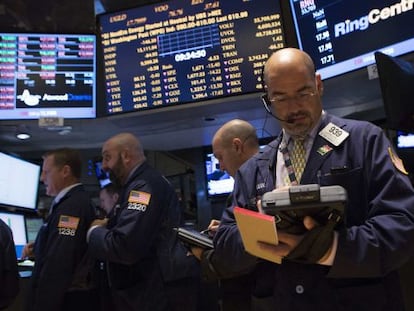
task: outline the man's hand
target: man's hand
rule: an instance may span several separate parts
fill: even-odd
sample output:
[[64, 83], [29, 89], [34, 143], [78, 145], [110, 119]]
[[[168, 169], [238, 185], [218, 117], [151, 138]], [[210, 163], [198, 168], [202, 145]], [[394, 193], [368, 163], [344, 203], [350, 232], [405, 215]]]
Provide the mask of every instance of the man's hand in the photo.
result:
[[220, 224], [220, 221], [215, 219], [212, 219], [207, 229], [202, 231], [203, 232], [207, 233], [210, 237], [213, 237], [217, 231]]
[[[296, 248], [301, 241], [305, 235], [295, 235], [284, 232], [282, 230], [278, 230], [278, 237], [279, 243], [278, 245], [274, 245], [259, 241], [259, 246], [269, 252], [273, 253], [275, 257], [284, 257], [288, 256], [291, 251]], [[337, 240], [336, 233], [334, 239], [332, 245], [325, 254], [317, 263], [325, 265], [332, 265], [334, 257], [336, 252]], [[306, 216], [303, 221], [304, 226], [307, 230], [311, 230], [319, 225], [312, 217]]]
[[286, 257], [301, 241], [303, 239], [304, 235], [295, 235], [283, 232], [284, 231], [279, 230], [278, 233], [278, 237], [279, 243], [278, 245], [274, 245], [263, 242], [258, 241], [260, 248], [272, 253], [276, 257]]
[[107, 222], [108, 222], [108, 218], [103, 218], [105, 219], [96, 219], [91, 223], [90, 227], [97, 226], [106, 226]]
[[209, 230], [215, 232], [217, 231], [220, 224], [220, 221], [215, 219], [212, 219], [208, 227]]
[[28, 242], [24, 247], [22, 252], [21, 259], [32, 258], [34, 258], [34, 242]]
[[191, 253], [199, 260], [201, 260], [202, 254], [203, 256], [204, 249], [200, 247], [195, 246], [191, 246]]

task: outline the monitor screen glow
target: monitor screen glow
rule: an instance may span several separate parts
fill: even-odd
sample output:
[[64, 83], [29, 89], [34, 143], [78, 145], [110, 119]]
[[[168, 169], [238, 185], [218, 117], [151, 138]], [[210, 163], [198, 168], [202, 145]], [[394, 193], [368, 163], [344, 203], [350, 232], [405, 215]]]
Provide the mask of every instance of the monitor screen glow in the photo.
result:
[[25, 160], [0, 152], [0, 170], [2, 173], [0, 176], [0, 205], [36, 210], [37, 205], [38, 191], [41, 166]]
[[43, 224], [43, 219], [38, 217], [25, 217], [26, 233], [28, 242], [34, 242], [37, 236], [37, 234]]
[[224, 195], [228, 194], [232, 192], [234, 187], [234, 179], [227, 172], [220, 170], [219, 162], [217, 158], [215, 157], [213, 153], [208, 153], [204, 156], [206, 157], [205, 162], [205, 167], [207, 182], [207, 192], [208, 196], [215, 196]]
[[13, 234], [13, 238], [16, 250], [17, 259], [21, 258], [22, 251], [24, 247], [27, 243], [25, 223], [24, 216], [23, 214], [17, 214], [4, 212], [0, 212], [0, 217], [11, 229]]
[[96, 118], [96, 36], [88, 34], [50, 34], [28, 33], [0, 33], [0, 120], [7, 120], [38, 119], [43, 117], [82, 118]]
[[397, 56], [414, 51], [414, 28], [412, 24], [414, 17], [414, 6], [405, 1], [391, 0], [373, 0], [369, 1], [351, 0], [341, 0], [337, 1], [325, 0], [314, 0], [310, 1], [296, 0], [289, 0], [295, 25], [299, 48], [310, 54], [314, 61], [317, 69], [323, 79], [334, 77], [375, 63], [374, 51], [380, 51], [388, 55]]
[[[218, 160], [211, 151], [205, 153], [204, 159], [205, 173], [207, 184], [207, 196], [210, 197], [221, 196], [230, 194], [234, 188], [234, 178], [227, 173], [228, 172], [220, 170], [220, 165]], [[264, 141], [259, 144], [259, 152], [263, 151], [268, 144]]]
[[405, 133], [398, 131], [397, 134], [397, 148], [414, 148], [414, 133]]
[[111, 181], [109, 177], [109, 174], [102, 169], [102, 162], [100, 161], [94, 161], [95, 174], [101, 188], [102, 188], [111, 183]]
[[216, 1], [173, 0], [97, 16], [100, 30], [105, 74], [106, 115], [109, 115], [198, 102], [230, 96], [247, 94], [261, 91], [261, 76], [262, 66], [272, 52], [284, 47], [286, 43], [281, 12], [280, 0], [246, 0]]

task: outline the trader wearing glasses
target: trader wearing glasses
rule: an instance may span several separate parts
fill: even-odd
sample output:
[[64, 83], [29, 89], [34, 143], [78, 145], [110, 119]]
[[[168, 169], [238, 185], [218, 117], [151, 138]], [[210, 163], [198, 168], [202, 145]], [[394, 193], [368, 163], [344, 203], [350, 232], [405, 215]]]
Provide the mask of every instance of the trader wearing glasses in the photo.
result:
[[[264, 67], [265, 94], [263, 100], [266, 110], [276, 118], [282, 127], [280, 135], [261, 153], [248, 160], [236, 174], [232, 206], [225, 211], [214, 239], [216, 255], [228, 259], [228, 270], [238, 271], [254, 265], [256, 272], [256, 300], [252, 310], [405, 310], [397, 271], [414, 252], [414, 191], [401, 160], [397, 156], [391, 143], [380, 128], [368, 122], [339, 118], [322, 111], [323, 84], [309, 55], [297, 49], [287, 48], [276, 52], [269, 58]], [[343, 221], [333, 230], [326, 230], [311, 217], [305, 216], [302, 220], [305, 233], [293, 234], [278, 228], [279, 245], [260, 243], [261, 247], [277, 258], [283, 258], [280, 265], [253, 257], [245, 252], [237, 229], [233, 211], [234, 206], [260, 211], [262, 195], [267, 192], [277, 191], [295, 184], [318, 184], [322, 186], [339, 185], [346, 189], [347, 199]], [[323, 231], [324, 243], [315, 242], [321, 235]]]

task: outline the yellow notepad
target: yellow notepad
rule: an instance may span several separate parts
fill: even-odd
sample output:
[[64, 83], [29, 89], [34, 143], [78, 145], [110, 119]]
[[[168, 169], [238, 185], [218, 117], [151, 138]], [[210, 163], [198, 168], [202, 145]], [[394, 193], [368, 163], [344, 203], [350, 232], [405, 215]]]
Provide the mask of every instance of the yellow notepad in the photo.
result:
[[275, 255], [259, 246], [258, 241], [265, 242], [269, 244], [278, 245], [278, 239], [275, 221], [275, 217], [239, 207], [234, 207], [234, 213], [238, 228], [246, 251], [254, 256], [277, 263], [281, 263], [282, 259], [281, 257], [275, 257]]

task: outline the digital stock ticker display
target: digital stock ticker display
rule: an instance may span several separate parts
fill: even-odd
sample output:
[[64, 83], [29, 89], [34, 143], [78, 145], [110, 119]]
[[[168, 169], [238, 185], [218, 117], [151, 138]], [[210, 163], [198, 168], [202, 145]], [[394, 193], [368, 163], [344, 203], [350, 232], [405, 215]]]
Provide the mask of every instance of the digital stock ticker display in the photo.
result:
[[263, 64], [271, 53], [285, 46], [285, 39], [279, 1], [259, 0], [215, 1], [193, 0], [175, 0], [98, 16], [104, 64], [107, 111], [108, 115], [207, 100], [217, 98], [261, 91], [261, 73]]

